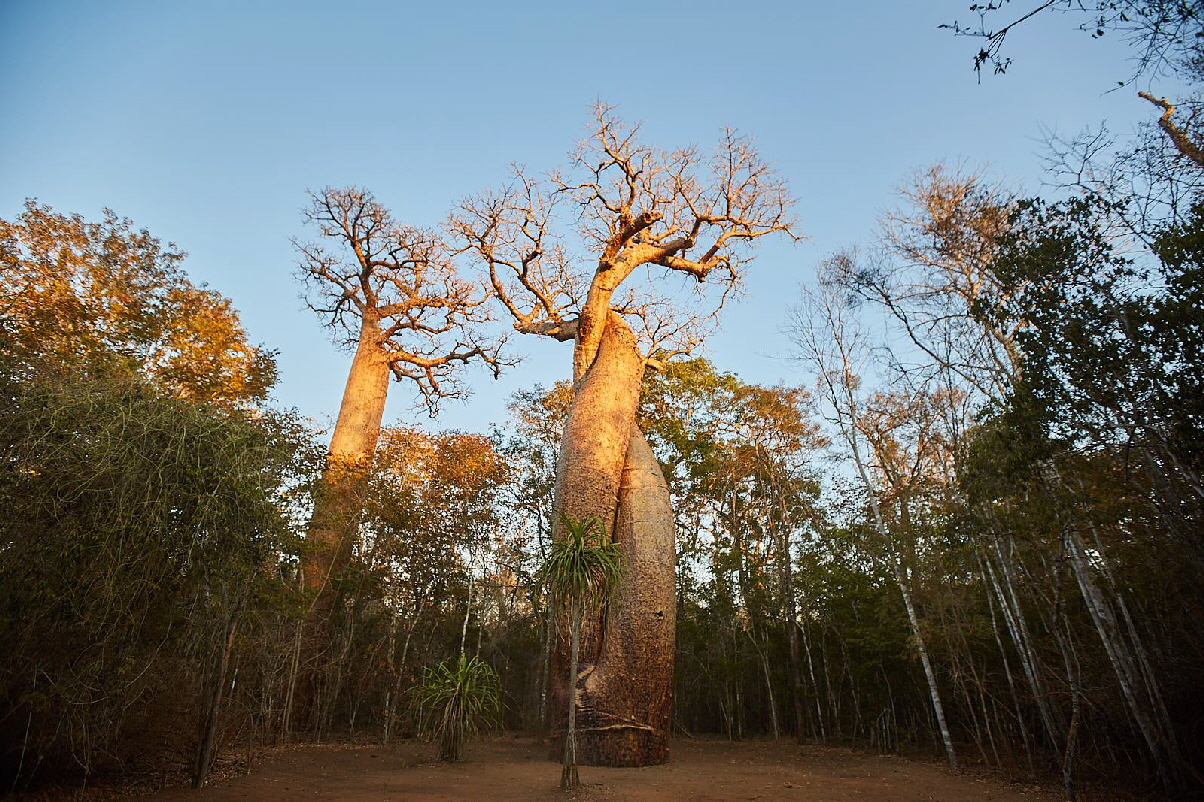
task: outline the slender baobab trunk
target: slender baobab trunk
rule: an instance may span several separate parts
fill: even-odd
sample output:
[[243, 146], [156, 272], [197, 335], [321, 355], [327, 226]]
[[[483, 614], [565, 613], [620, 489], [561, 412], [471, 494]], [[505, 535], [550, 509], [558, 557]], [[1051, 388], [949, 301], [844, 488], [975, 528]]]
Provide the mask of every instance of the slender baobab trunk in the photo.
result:
[[[676, 603], [675, 598], [673, 520], [668, 491], [655, 456], [634, 423], [644, 365], [630, 329], [616, 313], [608, 313], [600, 321], [605, 327], [597, 338], [597, 328], [583, 327], [574, 358], [578, 381], [563, 438], [557, 472], [556, 509], [574, 520], [595, 518], [604, 522], [621, 551], [623, 577], [611, 604], [597, 616], [588, 618], [581, 628], [580, 665], [574, 697], [580, 762], [589, 765], [642, 766], [667, 760], [671, 712]], [[565, 686], [568, 645], [559, 638], [552, 670], [554, 716], [567, 709], [572, 691]], [[593, 350], [588, 366], [582, 371], [582, 350]]]
[[379, 323], [373, 316], [365, 315], [332, 437], [328, 457], [307, 534], [308, 548], [302, 565], [306, 588], [317, 593], [317, 605], [324, 608], [334, 599], [330, 580], [349, 560], [355, 524], [361, 510], [358, 496], [366, 463], [370, 461], [379, 440], [390, 376], [389, 368], [381, 347]]

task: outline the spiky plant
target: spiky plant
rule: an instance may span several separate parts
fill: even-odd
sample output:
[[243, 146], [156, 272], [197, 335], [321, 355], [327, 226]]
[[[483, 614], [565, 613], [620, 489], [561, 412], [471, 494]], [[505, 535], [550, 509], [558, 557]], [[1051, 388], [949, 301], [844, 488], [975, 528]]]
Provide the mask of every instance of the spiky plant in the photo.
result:
[[621, 575], [620, 549], [608, 536], [603, 522], [597, 518], [574, 520], [562, 513], [563, 535], [554, 542], [536, 577], [538, 584], [550, 594], [561, 615], [568, 617], [570, 626], [569, 704], [565, 746], [562, 764], [561, 789], [574, 790], [579, 784], [576, 756], [576, 739], [575, 716], [577, 697], [577, 682], [581, 627], [585, 611], [594, 609], [613, 596]]
[[502, 709], [501, 684], [494, 670], [485, 662], [475, 657], [469, 658], [463, 652], [456, 658], [447, 660], [425, 669], [423, 680], [415, 690], [421, 730], [439, 739], [440, 760], [452, 762], [461, 760], [466, 741], [483, 729], [495, 726], [499, 723]]

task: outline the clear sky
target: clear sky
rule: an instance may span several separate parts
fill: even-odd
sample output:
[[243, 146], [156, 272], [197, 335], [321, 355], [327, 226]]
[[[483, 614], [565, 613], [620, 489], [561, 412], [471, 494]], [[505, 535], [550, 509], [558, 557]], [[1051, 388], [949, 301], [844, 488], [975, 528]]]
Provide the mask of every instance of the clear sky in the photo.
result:
[[[1051, 16], [1016, 30], [1008, 45], [1016, 63], [1006, 76], [977, 79], [970, 66], [978, 43], [937, 29], [940, 22], [969, 21], [968, 0], [602, 2], [383, 2], [92, 0], [0, 0], [0, 217], [12, 219], [27, 197], [95, 219], [106, 206], [188, 252], [188, 275], [232, 298], [252, 339], [280, 352], [277, 402], [328, 423], [336, 412], [349, 362], [299, 299], [291, 237], [309, 238], [299, 215], [307, 189], [355, 184], [368, 188], [400, 218], [417, 225], [436, 226], [459, 198], [503, 183], [511, 161], [539, 172], [556, 166], [585, 131], [595, 99], [616, 106], [620, 118], [643, 122], [645, 142], [661, 147], [710, 146], [725, 125], [749, 135], [794, 189], [803, 244], [766, 247], [751, 270], [744, 300], [729, 309], [707, 352], [719, 367], [758, 383], [800, 382], [781, 332], [786, 309], [818, 260], [836, 249], [870, 241], [878, 216], [909, 175], [938, 161], [988, 166], [993, 176], [1033, 193], [1040, 190], [1041, 127], [1069, 134], [1104, 121], [1122, 133], [1154, 111], [1131, 90], [1105, 93], [1128, 73], [1121, 41], [1092, 41], [1065, 18]], [[505, 417], [505, 399], [516, 389], [569, 376], [569, 346], [518, 336], [512, 346], [528, 359], [498, 383], [477, 372], [471, 401], [447, 405], [439, 425], [478, 431]], [[417, 420], [409, 387], [394, 385], [385, 422]]]

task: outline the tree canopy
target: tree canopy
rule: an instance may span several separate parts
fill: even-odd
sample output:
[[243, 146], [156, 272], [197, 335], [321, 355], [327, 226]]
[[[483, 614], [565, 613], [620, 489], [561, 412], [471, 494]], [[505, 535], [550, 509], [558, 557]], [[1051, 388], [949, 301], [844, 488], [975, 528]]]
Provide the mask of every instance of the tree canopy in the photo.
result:
[[20, 354], [27, 367], [71, 372], [79, 377], [110, 372], [141, 373], [173, 397], [230, 404], [262, 402], [276, 378], [274, 354], [250, 343], [230, 302], [213, 290], [193, 285], [182, 271], [185, 254], [107, 210], [101, 222], [87, 222], [79, 214], [65, 215], [30, 199], [16, 221], [0, 221], [0, 334], [11, 353]]

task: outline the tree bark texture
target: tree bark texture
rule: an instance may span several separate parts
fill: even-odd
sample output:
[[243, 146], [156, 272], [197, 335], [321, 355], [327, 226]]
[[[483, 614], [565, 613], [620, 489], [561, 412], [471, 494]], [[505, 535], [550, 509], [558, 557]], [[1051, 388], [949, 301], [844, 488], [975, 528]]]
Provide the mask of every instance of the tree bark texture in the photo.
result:
[[[563, 437], [557, 473], [556, 508], [573, 520], [601, 519], [621, 550], [622, 580], [606, 609], [584, 621], [580, 635], [580, 661], [574, 684], [578, 761], [586, 765], [643, 766], [667, 761], [671, 712], [676, 609], [674, 528], [669, 493], [656, 458], [635, 421], [644, 364], [631, 331], [616, 313], [609, 314], [593, 361], [580, 378]], [[568, 670], [570, 659], [568, 639], [563, 632], [557, 639], [553, 656], [554, 757], [562, 753], [569, 698]]]
[[379, 439], [390, 377], [386, 356], [382, 349], [378, 320], [365, 315], [358, 344], [352, 363], [332, 437], [327, 464], [322, 477], [307, 535], [309, 547], [303, 563], [305, 586], [316, 593], [318, 607], [328, 606], [334, 595], [329, 581], [349, 560], [356, 520], [360, 512], [359, 490], [364, 477], [363, 473], [374, 452]]

